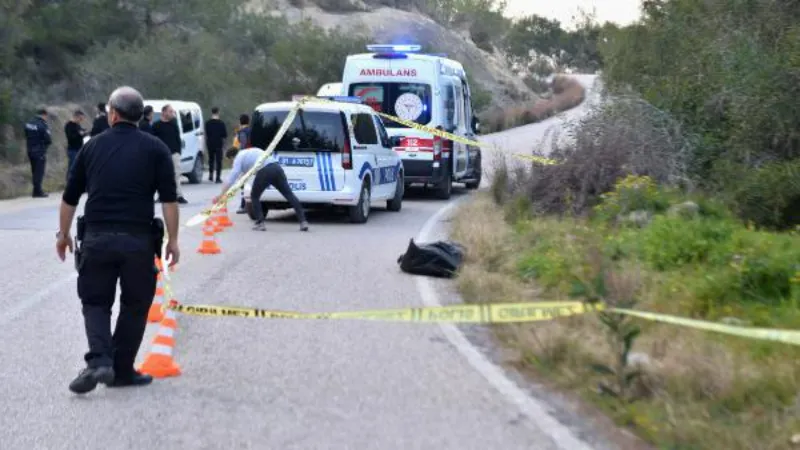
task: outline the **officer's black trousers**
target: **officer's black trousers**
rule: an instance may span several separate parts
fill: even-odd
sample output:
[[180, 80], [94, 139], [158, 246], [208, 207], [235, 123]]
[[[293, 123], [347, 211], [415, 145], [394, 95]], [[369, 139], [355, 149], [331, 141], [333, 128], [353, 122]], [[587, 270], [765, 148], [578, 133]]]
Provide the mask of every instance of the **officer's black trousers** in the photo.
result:
[[293, 208], [300, 222], [306, 222], [305, 214], [302, 206], [297, 198], [293, 193], [289, 185], [284, 171], [281, 165], [277, 163], [271, 163], [260, 169], [256, 173], [253, 183], [251, 193], [251, 202], [256, 222], [260, 222], [264, 220], [264, 214], [260, 202], [260, 198], [266, 188], [272, 185], [283, 195]]
[[[155, 294], [157, 270], [154, 263], [155, 251], [150, 235], [135, 235], [119, 233], [86, 233], [82, 247], [84, 255], [78, 270], [78, 294], [82, 302], [82, 308], [89, 347], [84, 359], [89, 367], [113, 366], [117, 375], [123, 377], [133, 373], [133, 367], [145, 330], [148, 312]], [[111, 332], [111, 311], [115, 298], [117, 281], [121, 287], [120, 310], [113, 336]]]
[[45, 174], [46, 162], [46, 152], [28, 152], [28, 156], [31, 168], [33, 189], [33, 195], [43, 194], [42, 182]]

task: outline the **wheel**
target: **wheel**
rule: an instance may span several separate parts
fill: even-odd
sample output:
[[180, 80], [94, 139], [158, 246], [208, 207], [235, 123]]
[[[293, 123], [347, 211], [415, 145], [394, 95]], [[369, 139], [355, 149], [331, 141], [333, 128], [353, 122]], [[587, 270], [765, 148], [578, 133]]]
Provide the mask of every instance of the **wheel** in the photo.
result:
[[396, 191], [393, 199], [387, 201], [387, 211], [398, 212], [402, 209], [402, 201], [404, 194], [404, 181], [401, 173], [396, 183]]
[[196, 157], [192, 171], [187, 174], [188, 179], [190, 184], [197, 184], [201, 183], [203, 175], [204, 169], [203, 160], [203, 156], [200, 152]]
[[452, 175], [448, 169], [442, 181], [436, 186], [436, 190], [435, 194], [437, 198], [445, 200], [449, 199], [451, 197], [452, 189]]
[[479, 152], [475, 160], [476, 167], [475, 171], [477, 175], [477, 180], [473, 182], [465, 183], [466, 188], [470, 190], [474, 190], [479, 188], [482, 178], [481, 154]]
[[[246, 202], [245, 204], [245, 208], [248, 216], [251, 220], [257, 220], [252, 206], [252, 202]], [[266, 218], [268, 214], [267, 202], [261, 202], [263, 215], [265, 219]]]
[[348, 207], [348, 210], [350, 221], [354, 223], [366, 223], [369, 216], [371, 205], [371, 200], [369, 184], [367, 180], [365, 180], [362, 185], [358, 204]]

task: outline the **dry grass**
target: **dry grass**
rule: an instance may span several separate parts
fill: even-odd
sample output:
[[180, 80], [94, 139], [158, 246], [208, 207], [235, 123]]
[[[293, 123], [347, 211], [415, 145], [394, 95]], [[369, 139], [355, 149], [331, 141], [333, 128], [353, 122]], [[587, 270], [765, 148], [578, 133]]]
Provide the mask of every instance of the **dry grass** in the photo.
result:
[[[586, 400], [605, 409], [614, 420], [660, 448], [728, 450], [761, 449], [768, 450], [793, 448], [789, 441], [794, 434], [800, 433], [800, 368], [796, 362], [800, 350], [647, 322], [637, 322], [643, 330], [634, 347], [631, 361], [646, 373], [633, 388], [636, 400], [623, 402], [599, 395], [595, 389], [601, 378], [589, 368], [592, 363], [612, 364], [615, 356], [607, 338], [607, 329], [592, 315], [544, 323], [496, 327], [499, 338], [522, 355], [522, 362], [532, 376], [545, 378], [558, 386], [580, 394]], [[564, 266], [578, 276], [591, 276], [595, 262], [589, 230], [580, 220], [538, 218], [513, 227], [503, 220], [505, 212], [486, 195], [461, 208], [453, 222], [452, 237], [467, 247], [467, 260], [457, 283], [467, 302], [523, 301], [564, 299], [567, 287], [557, 283], [547, 286], [520, 276], [517, 264], [532, 243], [550, 241], [564, 256]], [[638, 298], [637, 309], [664, 310], [656, 294], [664, 280], [642, 268], [629, 264], [608, 273], [607, 284], [611, 301], [624, 302], [631, 298]]]
[[585, 95], [585, 90], [579, 82], [567, 76], [558, 75], [554, 78], [551, 88], [553, 92], [549, 98], [540, 98], [532, 105], [519, 106], [504, 108], [493, 108], [481, 115], [482, 131], [486, 133], [496, 132], [541, 121], [574, 107], [583, 102]]

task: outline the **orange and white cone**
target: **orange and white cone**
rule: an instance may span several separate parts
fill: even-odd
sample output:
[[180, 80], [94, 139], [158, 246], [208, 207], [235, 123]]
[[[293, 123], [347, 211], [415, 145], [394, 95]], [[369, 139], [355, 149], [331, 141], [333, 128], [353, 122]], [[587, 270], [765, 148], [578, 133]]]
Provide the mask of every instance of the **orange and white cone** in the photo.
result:
[[159, 322], [163, 319], [164, 315], [162, 311], [162, 306], [165, 295], [161, 270], [157, 275], [157, 285], [154, 298], [148, 313], [147, 321], [151, 323]]
[[221, 249], [216, 241], [215, 234], [214, 224], [212, 219], [207, 219], [203, 228], [203, 234], [204, 236], [200, 246], [197, 251], [198, 253], [205, 254], [217, 254], [221, 253]]
[[228, 215], [227, 205], [224, 205], [219, 211], [216, 217], [217, 224], [222, 227], [230, 227], [234, 225], [234, 224], [230, 219]]
[[176, 312], [171, 309], [167, 309], [153, 342], [150, 351], [146, 356], [144, 361], [138, 369], [140, 373], [150, 375], [156, 378], [163, 378], [177, 376], [181, 374], [180, 366], [174, 361], [173, 356], [174, 347], [175, 343], [174, 336], [176, 329], [177, 323], [175, 319]]

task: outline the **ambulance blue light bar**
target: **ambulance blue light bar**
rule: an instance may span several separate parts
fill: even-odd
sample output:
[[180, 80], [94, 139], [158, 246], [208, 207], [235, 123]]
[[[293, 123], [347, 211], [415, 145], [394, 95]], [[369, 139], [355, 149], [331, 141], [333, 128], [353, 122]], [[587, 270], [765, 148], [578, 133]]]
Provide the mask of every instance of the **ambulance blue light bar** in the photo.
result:
[[421, 45], [409, 44], [388, 45], [378, 44], [371, 44], [367, 46], [367, 50], [371, 52], [380, 53], [412, 53], [421, 51]]

